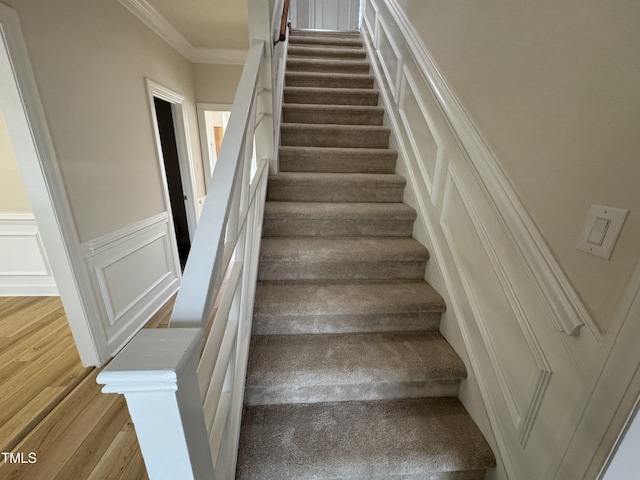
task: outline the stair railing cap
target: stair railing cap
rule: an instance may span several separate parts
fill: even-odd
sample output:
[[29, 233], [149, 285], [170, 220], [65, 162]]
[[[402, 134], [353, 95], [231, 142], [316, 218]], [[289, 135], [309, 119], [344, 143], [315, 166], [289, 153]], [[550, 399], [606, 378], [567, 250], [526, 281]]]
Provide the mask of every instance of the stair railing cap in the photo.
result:
[[168, 328], [164, 329], [142, 329], [104, 369], [97, 377], [97, 383], [104, 384], [103, 393], [128, 393], [158, 391], [176, 391], [178, 387], [178, 378], [194, 355], [200, 350], [204, 335], [203, 329], [198, 328]]

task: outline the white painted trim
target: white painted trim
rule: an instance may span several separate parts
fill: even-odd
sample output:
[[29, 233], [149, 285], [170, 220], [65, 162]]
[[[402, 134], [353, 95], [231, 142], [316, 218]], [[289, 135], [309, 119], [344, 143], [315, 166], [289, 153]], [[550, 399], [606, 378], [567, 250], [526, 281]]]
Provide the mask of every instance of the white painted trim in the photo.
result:
[[[163, 231], [145, 239], [142, 243], [130, 247], [123, 251], [118, 253], [99, 265], [95, 265], [95, 271], [99, 286], [100, 291], [104, 299], [108, 300], [111, 294], [109, 285], [105, 275], [105, 269], [115, 264], [122, 259], [141, 250], [150, 244], [166, 235]], [[126, 305], [118, 311], [114, 311], [111, 302], [105, 301], [105, 306], [107, 309], [109, 322], [112, 326], [141, 301], [146, 296], [150, 293], [165, 280], [170, 278], [172, 272], [165, 272], [162, 276], [158, 278], [150, 285], [140, 292]]]
[[0, 227], [4, 224], [19, 224], [23, 223], [28, 224], [35, 224], [35, 218], [33, 213], [22, 213], [4, 212], [0, 212]]
[[[586, 407], [582, 414], [571, 443], [564, 455], [554, 480], [564, 480], [600, 478], [615, 452], [614, 447], [619, 441], [632, 412], [640, 396], [640, 359], [637, 355], [637, 344], [640, 337], [640, 297], [640, 261], [639, 261], [612, 321], [610, 329], [612, 335], [608, 358], [596, 382]], [[585, 467], [585, 459], [592, 459]]]
[[[422, 174], [426, 181], [425, 183], [433, 205], [437, 197], [439, 184], [438, 180], [443, 162], [443, 154], [444, 150], [442, 146], [443, 142], [432, 118], [417, 87], [417, 83], [405, 64], [401, 71], [421, 113], [428, 126], [430, 135], [433, 139], [436, 146], [436, 153], [435, 164], [433, 174], [428, 172], [422, 161], [417, 162]], [[404, 105], [405, 89], [401, 87], [405, 84], [400, 82], [398, 89], [397, 104], [399, 109], [399, 113], [409, 140], [410, 145], [416, 159], [420, 160], [420, 152], [417, 140], [406, 115]]]
[[[6, 250], [7, 244], [0, 249], [0, 296], [58, 296], [58, 292], [49, 262], [33, 214], [23, 213], [0, 213], [0, 243], [7, 239], [15, 238], [20, 244], [20, 254], [10, 247]], [[20, 260], [21, 270], [15, 270], [7, 269], [8, 265], [4, 262], [14, 262], [16, 254]], [[31, 265], [30, 269], [23, 268], [26, 264]], [[38, 265], [42, 269], [35, 269]], [[25, 248], [31, 246], [29, 250]]]
[[[47, 256], [33, 214], [22, 214], [0, 213], [0, 296], [58, 296], [59, 294]], [[9, 266], [13, 264], [13, 269]]]
[[177, 29], [146, 0], [118, 0], [121, 4], [172, 47], [188, 60], [193, 63], [232, 64], [236, 64], [243, 65], [246, 57], [247, 50], [239, 49], [210, 49], [194, 47]]
[[[535, 335], [526, 315], [525, 310], [512, 288], [489, 236], [473, 204], [472, 197], [466, 189], [453, 164], [449, 164], [448, 169], [449, 175], [445, 184], [445, 193], [441, 213], [440, 223], [454, 260], [458, 265], [457, 269], [466, 290], [469, 303], [474, 311], [474, 315], [483, 338], [483, 342], [489, 354], [493, 368], [507, 404], [522, 447], [525, 446], [551, 376], [552, 370], [541, 346]], [[537, 380], [531, 386], [530, 402], [524, 411], [518, 409], [510, 387], [498, 356], [483, 314], [474, 297], [472, 284], [468, 279], [457, 252], [455, 238], [451, 233], [446, 222], [448, 210], [449, 196], [447, 195], [452, 185], [458, 193], [495, 274], [515, 316], [539, 372]]]
[[145, 231], [153, 228], [163, 223], [168, 223], [168, 212], [161, 213], [102, 236], [98, 238], [82, 243], [81, 248], [86, 258], [103, 252], [129, 240]]
[[85, 366], [104, 364], [109, 358], [106, 333], [99, 325], [100, 311], [90, 285], [89, 276], [80, 248], [78, 236], [62, 180], [55, 151], [48, 127], [18, 16], [13, 9], [0, 2], [1, 48], [3, 56], [5, 51], [10, 59], [10, 66], [3, 67], [0, 71], [10, 74], [11, 78], [4, 77], [8, 84], [17, 88], [3, 88], [0, 97], [0, 107], [4, 115], [17, 159], [48, 258], [55, 276], [57, 285], [69, 324], [82, 361]]
[[[402, 55], [397, 44], [384, 20], [377, 15], [376, 42], [376, 52], [381, 66], [388, 84], [391, 88], [392, 96], [397, 103], [400, 91], [399, 84], [400, 76], [404, 66]], [[395, 75], [392, 77], [392, 72], [388, 71], [386, 63], [382, 57], [381, 50], [381, 45], [383, 34], [386, 39], [396, 59], [396, 68]]]
[[[162, 149], [157, 121], [157, 114], [154, 102], [155, 97], [171, 103], [179, 166], [183, 190], [183, 194], [187, 197], [185, 203], [190, 241], [193, 241], [198, 221], [197, 193], [195, 182], [195, 171], [190, 142], [190, 135], [187, 120], [187, 112], [184, 96], [146, 77], [149, 105], [151, 110], [152, 120], [158, 163], [160, 171], [166, 210], [172, 212]], [[179, 264], [177, 241], [174, 237], [176, 264]], [[172, 229], [174, 227], [172, 215], [170, 215], [169, 221]]]
[[[103, 325], [108, 334], [108, 346], [111, 354], [117, 353], [126, 343], [178, 289], [180, 272], [179, 267], [176, 263], [171, 240], [174, 236], [173, 228], [170, 224], [168, 211], [158, 214], [86, 242], [81, 245], [90, 274], [92, 287], [95, 295], [101, 302]], [[128, 264], [136, 254], [144, 254], [143, 250], [159, 240], [162, 244], [162, 256], [152, 258], [155, 266], [166, 264], [166, 270], [161, 270], [156, 277], [149, 279], [143, 274], [137, 277], [140, 268], [150, 267], [148, 258], [144, 264]], [[117, 280], [109, 279], [106, 270], [114, 266], [119, 272]], [[116, 306], [114, 298], [120, 298], [120, 304]], [[121, 303], [123, 298], [127, 299], [126, 304]]]
[[395, 0], [387, 0], [387, 4], [421, 70], [425, 74], [443, 109], [450, 121], [477, 172], [493, 195], [494, 207], [499, 214], [507, 229], [513, 236], [514, 244], [520, 249], [522, 258], [526, 264], [558, 329], [568, 335], [579, 335], [581, 325], [588, 325], [596, 344], [600, 343], [602, 334], [547, 245], [542, 235], [526, 210], [507, 176], [471, 120], [453, 93], [417, 34]]

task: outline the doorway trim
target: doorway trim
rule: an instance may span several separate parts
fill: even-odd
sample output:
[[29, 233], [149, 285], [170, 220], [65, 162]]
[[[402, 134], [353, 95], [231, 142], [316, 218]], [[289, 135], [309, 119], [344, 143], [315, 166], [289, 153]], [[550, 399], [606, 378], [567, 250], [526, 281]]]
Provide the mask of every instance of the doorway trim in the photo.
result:
[[158, 163], [163, 191], [165, 207], [169, 215], [170, 228], [173, 233], [171, 239], [177, 270], [181, 276], [181, 271], [172, 210], [160, 137], [157, 121], [157, 114], [154, 102], [155, 98], [163, 100], [171, 104], [181, 180], [184, 194], [188, 198], [185, 202], [190, 241], [193, 239], [197, 225], [197, 192], [195, 182], [195, 169], [189, 141], [190, 135], [186, 120], [187, 116], [186, 103], [183, 95], [148, 78], [145, 78], [147, 88], [149, 105], [152, 117], [152, 123]]
[[209, 147], [207, 139], [206, 122], [205, 112], [210, 111], [226, 111], [230, 112], [232, 108], [232, 104], [211, 103], [196, 103], [197, 117], [201, 152], [202, 158], [205, 189], [205, 192], [208, 193], [208, 186], [213, 172], [210, 167], [209, 162]]
[[21, 174], [23, 178], [43, 244], [53, 272], [63, 306], [82, 362], [84, 366], [100, 366], [109, 360], [106, 332], [91, 323], [90, 319], [100, 319], [100, 313], [80, 247], [80, 243], [44, 112], [17, 12], [0, 2], [0, 54], [1, 58], [0, 81], [8, 85], [1, 89], [0, 104]]

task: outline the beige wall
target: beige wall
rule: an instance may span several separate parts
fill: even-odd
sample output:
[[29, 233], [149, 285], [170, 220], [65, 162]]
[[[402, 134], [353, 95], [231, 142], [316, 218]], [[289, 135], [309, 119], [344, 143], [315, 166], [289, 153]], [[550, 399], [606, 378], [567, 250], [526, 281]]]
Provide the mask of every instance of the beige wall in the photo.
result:
[[[397, 0], [411, 21], [452, 89], [474, 121], [513, 183], [518, 194], [599, 325], [607, 329], [640, 255], [640, 65], [640, 2], [581, 0], [522, 2], [448, 0], [444, 2], [426, 2], [422, 0]], [[610, 261], [575, 250], [575, 244], [591, 203], [630, 209], [630, 213]]]
[[14, 153], [4, 119], [1, 111], [0, 114], [0, 213], [31, 213], [32, 211]]
[[[196, 167], [201, 174], [202, 169], [197, 137], [197, 123], [195, 111], [195, 89], [192, 66], [116, 1], [87, 2], [82, 0], [57, 0], [53, 3], [34, 0], [7, 0], [8, 4], [16, 9], [19, 15], [63, 178], [81, 241], [89, 240], [161, 212], [165, 209], [145, 83], [147, 77], [184, 95], [189, 109], [188, 121]], [[199, 179], [199, 195], [203, 192], [203, 182]]]
[[196, 91], [196, 101], [200, 103], [218, 103], [229, 104], [233, 103], [238, 84], [243, 70], [243, 65], [203, 64], [194, 64], [194, 68]]

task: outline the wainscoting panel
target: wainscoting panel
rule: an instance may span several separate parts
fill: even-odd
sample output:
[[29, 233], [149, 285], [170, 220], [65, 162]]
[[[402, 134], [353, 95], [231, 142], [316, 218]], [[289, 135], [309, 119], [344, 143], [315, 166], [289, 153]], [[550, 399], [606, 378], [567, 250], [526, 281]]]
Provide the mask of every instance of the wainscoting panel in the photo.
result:
[[104, 314], [103, 325], [109, 340], [109, 348], [113, 354], [119, 350], [138, 329], [177, 291], [180, 275], [179, 267], [175, 259], [174, 250], [167, 213], [166, 212], [81, 245], [91, 276], [92, 285]]
[[427, 108], [418, 88], [418, 84], [408, 69], [404, 68], [402, 72], [402, 77], [400, 86], [399, 113], [410, 144], [414, 159], [420, 169], [430, 196], [434, 197], [433, 185], [437, 167], [440, 163], [443, 151], [440, 147], [441, 141], [428, 112]]
[[397, 46], [390, 34], [389, 30], [386, 26], [384, 21], [379, 21], [378, 28], [377, 46], [376, 51], [378, 55], [379, 61], [386, 78], [387, 83], [390, 87], [394, 99], [397, 99], [399, 78], [402, 65], [402, 60], [401, 55]]
[[549, 365], [535, 336], [526, 334], [530, 329], [526, 318], [518, 318], [518, 312], [522, 312], [522, 307], [503, 285], [505, 280], [499, 272], [501, 268], [499, 260], [490, 253], [492, 247], [487, 242], [487, 237], [482, 233], [482, 225], [468, 195], [464, 190], [454, 168], [450, 166], [446, 181], [441, 221], [442, 229], [476, 320], [513, 423], [513, 427], [519, 434], [521, 444], [525, 444], [532, 426], [530, 419], [534, 419], [548, 384], [551, 373]]
[[57, 296], [58, 292], [37, 227], [33, 214], [0, 214], [0, 296]]
[[376, 33], [377, 19], [377, 7], [371, 2], [363, 2], [363, 24], [362, 28], [363, 32], [367, 33], [375, 37]]
[[394, 0], [364, 0], [363, 36], [388, 115], [384, 122], [393, 128], [393, 143], [399, 151], [398, 171], [407, 177], [405, 200], [417, 209], [419, 217], [413, 234], [431, 250], [433, 256], [425, 276], [449, 301], [443, 331], [454, 348], [466, 359], [476, 386], [464, 389], [461, 398], [478, 424], [491, 426], [484, 431], [500, 460], [495, 479], [526, 480], [553, 479], [568, 446], [597, 376], [596, 360], [588, 354], [596, 351], [601, 339], [561, 271], [522, 204], [490, 152]]

